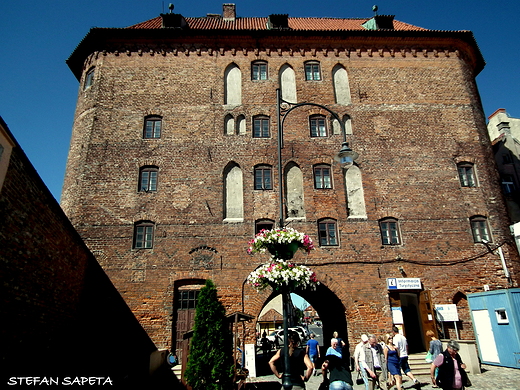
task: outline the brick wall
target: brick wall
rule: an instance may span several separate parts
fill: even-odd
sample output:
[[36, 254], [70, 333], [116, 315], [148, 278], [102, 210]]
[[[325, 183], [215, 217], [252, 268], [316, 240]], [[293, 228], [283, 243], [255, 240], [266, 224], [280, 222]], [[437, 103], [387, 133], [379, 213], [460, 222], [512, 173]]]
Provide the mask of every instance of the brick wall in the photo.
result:
[[[32, 166], [20, 146], [16, 145], [12, 152], [6, 177], [0, 193], [0, 240], [2, 244], [0, 248], [0, 315], [2, 319], [0, 327], [2, 382], [6, 383], [10, 377], [23, 376], [60, 376], [60, 383], [65, 377], [86, 376], [109, 376], [115, 385], [124, 385], [125, 381], [131, 380], [138, 383], [149, 378], [150, 355], [156, 348], [73, 227]], [[0, 118], [0, 125], [8, 131], [4, 122]]]
[[[270, 292], [257, 293], [244, 283], [246, 276], [268, 257], [246, 255], [247, 242], [254, 234], [254, 222], [260, 218], [278, 220], [278, 178], [276, 172], [276, 92], [279, 70], [287, 63], [295, 70], [298, 101], [316, 102], [352, 119], [353, 135], [347, 139], [360, 156], [357, 163], [362, 173], [367, 220], [348, 220], [343, 172], [332, 160], [342, 142], [340, 133], [323, 138], [309, 138], [308, 115], [328, 113], [313, 106], [293, 111], [285, 122], [283, 164], [296, 163], [303, 173], [305, 220], [290, 223], [317, 241], [317, 220], [330, 217], [338, 221], [340, 246], [320, 248], [308, 256], [299, 253], [294, 260], [313, 266], [323, 284], [317, 292], [300, 294], [321, 314], [327, 339], [335, 329], [355, 343], [361, 333], [387, 333], [392, 325], [386, 278], [402, 276], [397, 267], [404, 267], [407, 277], [419, 277], [435, 304], [453, 303], [455, 295], [481, 291], [485, 283], [496, 289], [508, 286], [498, 258], [472, 239], [469, 217], [483, 214], [488, 220], [495, 244], [502, 244], [516, 284], [518, 280], [518, 254], [511, 243], [506, 215], [475, 82], [475, 69], [469, 45], [456, 39], [396, 41], [384, 38], [369, 40], [295, 36], [279, 38], [242, 36], [197, 37], [179, 34], [162, 49], [155, 42], [106, 44], [105, 51], [94, 52], [85, 60], [84, 71], [96, 66], [95, 82], [86, 92], [80, 88], [62, 200], [63, 208], [152, 339], [160, 347], [171, 346], [175, 323], [170, 322], [175, 309], [175, 281], [213, 278], [228, 312], [241, 311], [258, 316]], [[244, 223], [223, 224], [223, 171], [230, 161], [239, 165], [243, 172]], [[224, 106], [224, 70], [233, 62], [242, 71], [242, 106]], [[331, 71], [338, 63], [347, 68], [352, 104], [345, 106], [335, 104]], [[146, 219], [156, 222], [154, 249], [132, 250], [133, 223]], [[382, 246], [378, 222], [383, 217], [399, 218], [403, 245]], [[157, 193], [137, 193], [139, 166], [159, 165], [159, 183]], [[252, 170], [256, 164], [272, 164], [274, 175], [274, 191], [254, 191]], [[159, 140], [142, 140], [143, 118], [151, 113], [163, 116], [163, 134]], [[312, 166], [321, 163], [332, 164], [333, 189], [314, 190]], [[457, 161], [474, 161], [479, 184], [476, 188], [461, 188], [457, 173]], [[263, 114], [271, 116], [271, 139], [253, 139], [251, 135], [252, 116]], [[248, 129], [245, 135], [226, 135], [224, 117], [245, 115]], [[251, 62], [258, 59], [268, 61], [269, 80], [250, 81]], [[304, 81], [304, 63], [308, 60], [320, 61], [322, 81]], [[467, 305], [461, 302], [462, 338], [474, 338]], [[248, 340], [254, 335], [254, 322], [248, 324]], [[217, 251], [192, 250], [207, 246]]]

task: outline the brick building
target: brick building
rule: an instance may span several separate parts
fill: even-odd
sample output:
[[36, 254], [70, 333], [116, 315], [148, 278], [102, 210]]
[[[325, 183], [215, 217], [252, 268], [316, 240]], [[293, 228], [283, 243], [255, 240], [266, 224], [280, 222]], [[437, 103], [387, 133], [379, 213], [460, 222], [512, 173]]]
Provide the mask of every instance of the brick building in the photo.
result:
[[[223, 4], [223, 14], [194, 18], [170, 13], [127, 28], [92, 28], [67, 60], [80, 85], [61, 206], [157, 346], [176, 349], [182, 355], [183, 335], [190, 328], [197, 291], [207, 277], [213, 279], [228, 313], [241, 312], [257, 316], [270, 297], [270, 292], [257, 293], [245, 283], [246, 276], [268, 257], [246, 255], [247, 243], [258, 229], [275, 225], [279, 215], [278, 188], [284, 186], [284, 213], [291, 226], [312, 236], [318, 248], [307, 256], [299, 252], [294, 260], [312, 266], [322, 283], [316, 292], [299, 294], [318, 311], [326, 339], [336, 330], [353, 344], [361, 333], [387, 333], [393, 322], [401, 323], [414, 351], [424, 350], [426, 329], [442, 329], [434, 320], [433, 304], [457, 304], [460, 320], [456, 327], [462, 339], [474, 339], [466, 293], [518, 285], [518, 256], [509, 232], [508, 219], [495, 168], [475, 78], [485, 65], [471, 32], [427, 30], [383, 16], [362, 19], [292, 18], [285, 15], [237, 18], [234, 4]], [[282, 180], [277, 173], [277, 88], [286, 102], [312, 102], [322, 106], [302, 106], [285, 117]], [[347, 170], [334, 161], [344, 138], [339, 123], [322, 105], [333, 111], [344, 124], [348, 143], [360, 156]], [[501, 246], [512, 279], [506, 278], [499, 258], [481, 242], [487, 240], [491, 249]], [[255, 320], [244, 325], [245, 340], [253, 341]], [[415, 287], [387, 284], [387, 277], [399, 282], [415, 281]], [[453, 325], [446, 326], [444, 337], [455, 337]]]
[[139, 384], [147, 388], [153, 384], [168, 383], [172, 386], [176, 382], [161, 370], [161, 354], [77, 233], [0, 116], [0, 238], [0, 319], [0, 358], [1, 370], [0, 381], [5, 384], [38, 384], [34, 378], [53, 380], [59, 383], [72, 383], [76, 377], [99, 377], [101, 382], [120, 388], [128, 388], [128, 383]]

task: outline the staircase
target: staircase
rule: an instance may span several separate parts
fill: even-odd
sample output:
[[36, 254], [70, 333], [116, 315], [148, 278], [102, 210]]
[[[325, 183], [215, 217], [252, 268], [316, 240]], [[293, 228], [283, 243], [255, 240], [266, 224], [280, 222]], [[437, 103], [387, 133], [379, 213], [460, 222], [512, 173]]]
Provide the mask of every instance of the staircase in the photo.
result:
[[426, 363], [425, 358], [427, 353], [425, 352], [420, 353], [410, 354], [408, 360], [411, 369], [414, 376], [430, 376], [430, 371], [431, 363]]

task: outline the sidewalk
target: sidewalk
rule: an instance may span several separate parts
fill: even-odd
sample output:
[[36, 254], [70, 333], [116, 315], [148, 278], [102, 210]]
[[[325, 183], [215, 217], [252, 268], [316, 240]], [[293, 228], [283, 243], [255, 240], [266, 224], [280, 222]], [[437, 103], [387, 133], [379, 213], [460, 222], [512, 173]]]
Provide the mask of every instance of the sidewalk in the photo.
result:
[[[482, 374], [468, 374], [473, 386], [466, 390], [520, 390], [520, 369], [507, 368], [503, 367], [487, 365], [482, 365]], [[282, 383], [273, 374], [256, 378], [248, 378], [249, 383], [247, 389], [255, 389], [278, 390], [281, 386], [276, 385]], [[403, 390], [411, 389], [424, 390], [439, 390], [432, 387], [431, 381], [429, 376], [415, 376], [421, 384], [414, 386], [408, 378], [404, 377]], [[322, 380], [322, 376], [318, 375], [310, 378], [306, 388], [308, 390], [317, 390]], [[364, 385], [353, 385], [354, 390], [364, 390]], [[353, 372], [353, 380], [355, 384], [356, 375]]]

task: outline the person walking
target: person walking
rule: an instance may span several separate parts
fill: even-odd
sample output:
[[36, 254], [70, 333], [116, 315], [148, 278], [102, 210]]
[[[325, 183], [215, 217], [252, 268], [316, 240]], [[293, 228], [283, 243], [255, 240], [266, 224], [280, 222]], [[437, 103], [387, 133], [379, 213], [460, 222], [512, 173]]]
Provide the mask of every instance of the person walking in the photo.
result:
[[400, 367], [407, 377], [408, 376], [412, 380], [414, 384], [419, 384], [418, 380], [414, 376], [408, 362], [408, 345], [406, 337], [405, 337], [399, 333], [399, 329], [394, 325], [392, 329], [393, 335], [393, 341], [394, 345], [398, 348], [399, 352]]
[[316, 364], [318, 360], [320, 357], [319, 344], [317, 340], [315, 340], [315, 334], [311, 333], [309, 337], [311, 338], [307, 341], [306, 348], [306, 352], [309, 357], [311, 362], [312, 362], [313, 368], [313, 375], [316, 375]]
[[359, 364], [359, 358], [361, 353], [364, 346], [368, 341], [368, 337], [366, 334], [362, 334], [361, 337], [361, 342], [358, 343], [355, 348], [354, 353], [354, 357], [355, 369], [361, 376], [365, 385], [365, 390], [368, 390], [369, 385], [366, 370], [362, 369]]
[[327, 349], [326, 353], [326, 357], [328, 355], [335, 355], [339, 357], [340, 358], [342, 358], [342, 354], [341, 351], [338, 351], [338, 341], [336, 338], [332, 338], [331, 341], [331, 346]]
[[386, 335], [384, 352], [387, 363], [387, 367], [389, 372], [389, 382], [394, 382], [396, 386], [397, 390], [402, 390], [402, 379], [400, 365], [399, 355], [399, 351], [397, 347], [393, 343], [393, 337], [389, 335]]
[[374, 390], [378, 387], [383, 390], [387, 390], [387, 378], [388, 376], [387, 365], [382, 347], [378, 342], [376, 336], [370, 334], [368, 343], [363, 346], [359, 359], [361, 367], [366, 370], [369, 383], [369, 390]]
[[[431, 361], [426, 360], [428, 361], [426, 362], [433, 362], [433, 361], [438, 355], [442, 353], [442, 342], [436, 338], [434, 333], [431, 329], [426, 332], [426, 336], [430, 337], [431, 339], [429, 346], [429, 351], [428, 351], [431, 356]], [[438, 370], [436, 367], [435, 372], [435, 376], [437, 376]], [[433, 385], [434, 389], [435, 388], [439, 386]]]
[[[441, 388], [444, 390], [456, 390], [463, 389], [468, 383], [467, 374], [465, 370], [466, 366], [462, 361], [458, 352], [460, 348], [458, 341], [450, 340], [445, 351], [436, 357], [430, 367], [430, 372], [432, 384]], [[438, 373], [435, 377], [435, 369], [438, 368]]]

